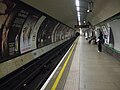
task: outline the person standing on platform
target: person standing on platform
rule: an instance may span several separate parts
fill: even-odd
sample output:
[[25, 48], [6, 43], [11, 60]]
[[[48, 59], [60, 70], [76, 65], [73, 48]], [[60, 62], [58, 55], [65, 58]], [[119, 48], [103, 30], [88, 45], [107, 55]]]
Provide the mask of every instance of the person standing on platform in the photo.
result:
[[97, 40], [98, 50], [98, 52], [102, 52], [102, 44], [104, 44], [104, 41], [102, 32], [100, 30], [100, 33]]

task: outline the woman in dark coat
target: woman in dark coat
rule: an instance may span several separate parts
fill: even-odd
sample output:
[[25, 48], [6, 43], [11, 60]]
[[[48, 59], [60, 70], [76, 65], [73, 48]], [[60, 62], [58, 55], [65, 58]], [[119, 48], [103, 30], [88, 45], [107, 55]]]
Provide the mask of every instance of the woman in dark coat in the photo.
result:
[[98, 43], [97, 42], [98, 46], [98, 52], [102, 52], [102, 45], [104, 42], [103, 35], [101, 31], [100, 30], [100, 34], [97, 41]]

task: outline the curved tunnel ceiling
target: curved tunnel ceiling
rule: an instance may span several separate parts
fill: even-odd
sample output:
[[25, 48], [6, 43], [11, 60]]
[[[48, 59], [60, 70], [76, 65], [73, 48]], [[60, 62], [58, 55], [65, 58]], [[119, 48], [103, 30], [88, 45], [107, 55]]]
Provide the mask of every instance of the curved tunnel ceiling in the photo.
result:
[[[77, 21], [77, 13], [75, 4], [75, 0], [49, 0], [51, 1], [45, 0], [20, 0], [32, 6], [37, 9], [38, 9], [43, 12], [51, 16], [64, 23], [70, 26], [70, 27], [74, 27], [74, 24], [75, 26], [78, 22]], [[87, 12], [88, 6], [88, 2], [92, 1], [90, 0], [80, 0], [80, 14], [81, 22], [85, 21], [88, 13]]]
[[45, 0], [20, 0], [34, 7], [47, 14], [66, 24], [72, 27], [74, 27], [74, 26], [77, 22], [77, 16], [76, 12], [75, 1], [73, 0], [49, 0], [51, 1]]

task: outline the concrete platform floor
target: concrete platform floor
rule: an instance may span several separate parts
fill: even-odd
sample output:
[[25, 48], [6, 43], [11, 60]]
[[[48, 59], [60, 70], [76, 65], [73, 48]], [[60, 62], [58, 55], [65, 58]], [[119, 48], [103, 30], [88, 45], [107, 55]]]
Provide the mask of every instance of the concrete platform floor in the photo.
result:
[[73, 58], [73, 59], [68, 76], [64, 87], [64, 90], [120, 90], [120, 61], [117, 61], [116, 59], [109, 55], [103, 52], [97, 52], [97, 47], [96, 45], [92, 45], [88, 44], [88, 43], [83, 36], [80, 36], [76, 48]]

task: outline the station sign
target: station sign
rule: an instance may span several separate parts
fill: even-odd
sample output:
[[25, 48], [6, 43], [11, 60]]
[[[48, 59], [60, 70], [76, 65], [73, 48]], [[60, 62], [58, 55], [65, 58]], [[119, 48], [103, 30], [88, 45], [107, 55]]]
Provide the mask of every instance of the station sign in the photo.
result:
[[76, 25], [73, 27], [78, 28], [89, 28], [89, 25]]

